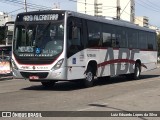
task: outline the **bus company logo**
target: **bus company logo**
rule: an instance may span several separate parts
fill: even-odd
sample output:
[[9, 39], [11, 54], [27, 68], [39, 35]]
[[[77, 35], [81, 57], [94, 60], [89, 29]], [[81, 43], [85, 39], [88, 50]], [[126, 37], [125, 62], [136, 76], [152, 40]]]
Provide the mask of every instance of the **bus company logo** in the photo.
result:
[[36, 68], [35, 66], [32, 67], [34, 71]]
[[[135, 59], [135, 54], [138, 54], [140, 51], [137, 49], [129, 50], [131, 49], [120, 48], [118, 54], [118, 58], [115, 58], [114, 53], [115, 55], [113, 48], [108, 48], [104, 61], [105, 62], [103, 62], [99, 64], [98, 63], [98, 67], [101, 67], [102, 69], [100, 75], [101, 76], [103, 75], [105, 68], [106, 65], [109, 64], [110, 64], [110, 71], [111, 75], [116, 76], [114, 75], [125, 74], [129, 71], [131, 73], [133, 73], [134, 69], [134, 63], [135, 65], [134, 57]], [[125, 63], [124, 67], [123, 65], [122, 67], [122, 63]]]
[[28, 66], [21, 66], [21, 69], [26, 69], [26, 70], [31, 68]]

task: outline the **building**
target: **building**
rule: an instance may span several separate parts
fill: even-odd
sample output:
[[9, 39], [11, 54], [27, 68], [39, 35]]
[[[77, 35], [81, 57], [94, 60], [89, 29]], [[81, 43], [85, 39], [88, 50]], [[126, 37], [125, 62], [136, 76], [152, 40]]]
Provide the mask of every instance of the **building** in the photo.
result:
[[160, 34], [160, 29], [158, 27], [151, 25], [149, 25], [149, 18], [145, 16], [136, 16], [135, 19], [135, 24], [136, 24], [142, 27], [146, 27], [152, 29], [156, 31], [157, 35]]
[[133, 0], [108, 0], [106, 3], [106, 0], [77, 0], [77, 12], [78, 12], [91, 15], [96, 16], [101, 16], [106, 17], [117, 18], [118, 13], [120, 15], [120, 19], [123, 20], [128, 21], [134, 23], [135, 9], [135, 1]]
[[135, 24], [136, 24], [142, 27], [147, 27], [148, 29], [149, 25], [149, 18], [145, 16], [136, 16], [135, 19]]
[[151, 25], [150, 24], [149, 28], [155, 30], [158, 36], [160, 33], [160, 29], [158, 27]]
[[4, 26], [6, 22], [11, 21], [12, 21], [12, 16], [8, 15], [7, 13], [1, 12], [0, 13], [0, 26]]

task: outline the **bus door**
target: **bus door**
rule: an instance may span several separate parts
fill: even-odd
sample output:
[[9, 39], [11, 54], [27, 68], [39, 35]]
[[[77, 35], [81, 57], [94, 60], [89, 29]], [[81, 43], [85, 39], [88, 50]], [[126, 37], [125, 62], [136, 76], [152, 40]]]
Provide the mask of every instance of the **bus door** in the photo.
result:
[[[84, 69], [84, 52], [83, 48], [84, 50], [83, 39], [83, 35], [82, 28], [83, 30], [82, 20], [79, 18], [69, 17], [68, 21], [67, 38], [67, 55], [68, 61], [69, 73], [71, 74], [68, 74], [68, 79], [73, 79], [69, 77], [74, 77], [76, 79], [77, 77], [77, 79], [81, 78], [84, 73], [85, 72], [81, 69]], [[80, 72], [81, 71], [83, 72]]]

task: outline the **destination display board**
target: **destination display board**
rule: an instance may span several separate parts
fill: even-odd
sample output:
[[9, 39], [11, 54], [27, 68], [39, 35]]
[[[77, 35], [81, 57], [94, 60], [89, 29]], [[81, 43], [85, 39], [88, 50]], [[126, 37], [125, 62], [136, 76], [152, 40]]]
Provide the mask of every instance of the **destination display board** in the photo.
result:
[[53, 12], [47, 13], [38, 13], [34, 12], [36, 13], [33, 13], [29, 14], [31, 13], [25, 14], [27, 13], [23, 14], [19, 14], [17, 17], [17, 21], [20, 22], [31, 22], [46, 21], [57, 21], [65, 19], [64, 18], [64, 13], [51, 13]]

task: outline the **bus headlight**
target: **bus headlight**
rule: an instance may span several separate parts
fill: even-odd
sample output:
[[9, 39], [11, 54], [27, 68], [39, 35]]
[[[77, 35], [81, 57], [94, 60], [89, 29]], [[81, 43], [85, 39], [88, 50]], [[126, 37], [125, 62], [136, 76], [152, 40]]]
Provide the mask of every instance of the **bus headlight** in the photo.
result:
[[12, 60], [11, 59], [12, 68], [16, 69], [17, 71], [18, 69], [18, 68], [14, 61]]
[[62, 66], [64, 59], [62, 59], [58, 61], [51, 70], [56, 70], [60, 68]]

